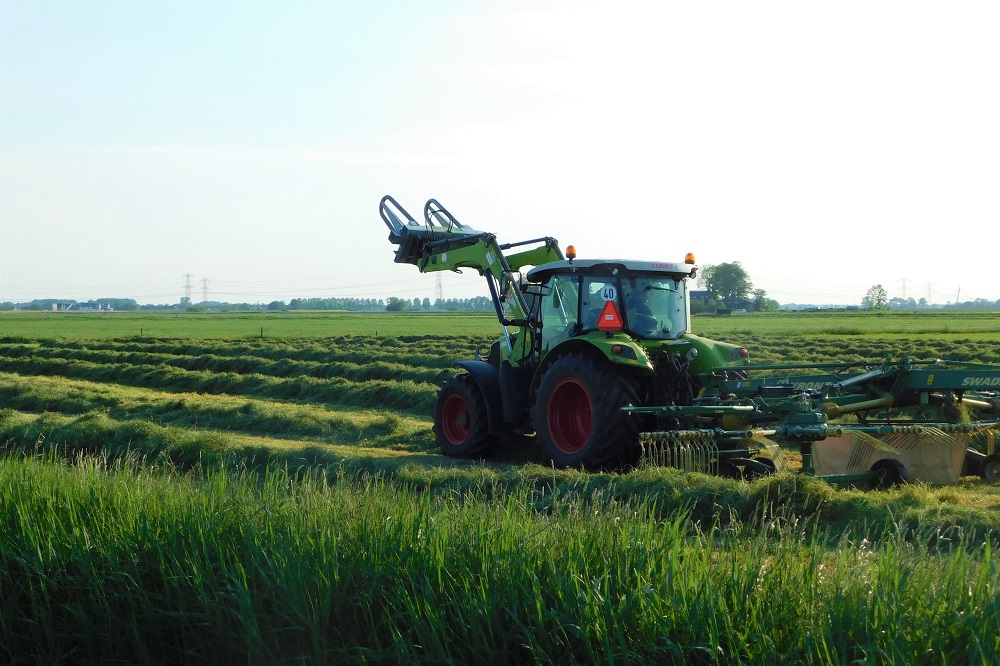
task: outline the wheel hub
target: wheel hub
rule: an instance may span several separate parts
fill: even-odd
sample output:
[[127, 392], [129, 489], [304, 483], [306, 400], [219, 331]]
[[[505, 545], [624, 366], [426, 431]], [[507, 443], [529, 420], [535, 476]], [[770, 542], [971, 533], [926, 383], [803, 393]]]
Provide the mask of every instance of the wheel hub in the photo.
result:
[[576, 379], [566, 379], [554, 390], [549, 403], [548, 418], [549, 430], [554, 444], [565, 453], [575, 453], [581, 450], [587, 442], [592, 431], [592, 409], [590, 396], [585, 386]]
[[470, 421], [466, 403], [459, 395], [452, 395], [446, 400], [441, 412], [442, 428], [445, 436], [452, 444], [459, 445], [468, 438]]

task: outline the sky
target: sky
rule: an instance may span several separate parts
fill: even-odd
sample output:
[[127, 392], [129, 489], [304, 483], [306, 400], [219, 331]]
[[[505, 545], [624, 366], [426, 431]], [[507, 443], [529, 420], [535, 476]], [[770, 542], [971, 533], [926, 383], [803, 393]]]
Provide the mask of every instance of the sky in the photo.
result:
[[[782, 303], [859, 304], [870, 286], [882, 284], [889, 295], [940, 303], [1000, 298], [1000, 2], [749, 2], [425, 0], [421, 2], [310, 0], [270, 2], [0, 0], [0, 300], [128, 298], [151, 304], [178, 303], [190, 284], [192, 300], [262, 303], [312, 297], [435, 298], [436, 277], [396, 263], [377, 205], [389, 193], [418, 218], [428, 198], [436, 198], [462, 222], [510, 242], [551, 235], [584, 256], [677, 261], [692, 251], [701, 265], [739, 261], [756, 287]], [[441, 277], [445, 299], [489, 295], [482, 277], [470, 271]]]

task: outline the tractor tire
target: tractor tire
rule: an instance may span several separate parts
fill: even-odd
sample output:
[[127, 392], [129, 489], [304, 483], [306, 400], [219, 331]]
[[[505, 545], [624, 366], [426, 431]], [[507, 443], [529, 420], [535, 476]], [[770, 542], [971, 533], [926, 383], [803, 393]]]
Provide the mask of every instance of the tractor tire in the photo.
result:
[[980, 474], [983, 479], [990, 482], [995, 482], [1000, 481], [1000, 454], [992, 454], [983, 460]]
[[640, 420], [621, 410], [623, 406], [640, 404], [636, 386], [608, 362], [596, 356], [579, 352], [571, 352], [556, 360], [546, 371], [539, 385], [531, 416], [543, 454], [554, 466], [562, 468], [581, 467], [592, 470], [608, 469], [636, 462], [640, 450], [638, 439]]
[[433, 413], [434, 421], [433, 428], [438, 446], [445, 456], [460, 458], [481, 458], [491, 454], [496, 440], [490, 435], [486, 404], [479, 386], [470, 374], [465, 373], [453, 377], [439, 390]]

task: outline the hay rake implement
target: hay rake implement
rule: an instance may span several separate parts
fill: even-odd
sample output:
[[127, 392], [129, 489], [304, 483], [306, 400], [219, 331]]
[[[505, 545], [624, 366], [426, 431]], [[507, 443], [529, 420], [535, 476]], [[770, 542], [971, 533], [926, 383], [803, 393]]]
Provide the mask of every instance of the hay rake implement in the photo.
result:
[[[737, 372], [721, 369], [706, 376], [701, 394], [688, 406], [677, 405], [626, 407], [626, 411], [668, 422], [673, 428], [640, 433], [648, 458], [679, 467], [736, 476], [734, 465], [747, 477], [761, 473], [761, 463], [780, 470], [783, 461], [774, 458], [780, 444], [799, 449], [802, 472], [839, 483], [873, 483], [884, 486], [914, 479], [936, 484], [955, 483], [961, 475], [977, 474], [990, 481], [1000, 480], [1000, 455], [996, 450], [1000, 396], [992, 387], [1000, 386], [1000, 366], [944, 360], [916, 361], [905, 357], [897, 361], [888, 360], [875, 367], [861, 364], [785, 365], [746, 365]], [[699, 455], [690, 455], [683, 442], [697, 440]], [[781, 370], [808, 374], [771, 374]]]

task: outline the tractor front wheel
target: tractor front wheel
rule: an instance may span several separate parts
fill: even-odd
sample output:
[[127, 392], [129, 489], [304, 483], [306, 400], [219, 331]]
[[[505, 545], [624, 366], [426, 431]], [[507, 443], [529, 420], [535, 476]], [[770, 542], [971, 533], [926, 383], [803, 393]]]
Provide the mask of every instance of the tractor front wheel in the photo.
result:
[[434, 422], [433, 429], [441, 452], [447, 456], [461, 458], [471, 458], [484, 457], [490, 453], [494, 443], [489, 431], [486, 405], [480, 388], [473, 377], [467, 373], [453, 377], [439, 390], [434, 410]]
[[532, 408], [532, 419], [543, 454], [557, 467], [584, 467], [590, 469], [604, 469], [632, 461], [639, 449], [638, 442], [639, 420], [622, 410], [623, 406], [639, 404], [635, 385], [607, 361], [594, 355], [575, 352], [559, 358], [548, 368], [539, 385], [535, 402]]

